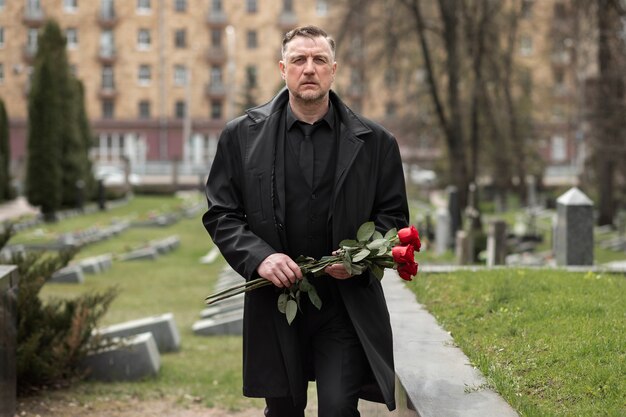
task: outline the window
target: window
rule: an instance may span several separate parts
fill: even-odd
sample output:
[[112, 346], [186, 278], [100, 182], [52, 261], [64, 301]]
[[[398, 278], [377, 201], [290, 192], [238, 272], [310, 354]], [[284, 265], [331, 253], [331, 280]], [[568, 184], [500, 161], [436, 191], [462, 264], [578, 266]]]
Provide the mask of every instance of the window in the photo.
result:
[[151, 116], [151, 105], [149, 101], [147, 100], [140, 100], [138, 104], [138, 112], [139, 118], [144, 119], [149, 119]]
[[552, 161], [558, 162], [566, 160], [566, 141], [564, 137], [556, 135], [551, 138], [551, 157]]
[[293, 0], [283, 0], [283, 12], [288, 13], [293, 13]]
[[180, 100], [175, 102], [175, 117], [179, 119], [181, 119], [185, 117], [186, 109], [186, 103], [183, 101], [181, 101]]
[[0, 0], [0, 11], [2, 11], [4, 9], [5, 5], [5, 0]]
[[38, 44], [38, 29], [33, 28], [29, 28], [27, 34], [27, 45], [26, 45], [28, 53], [32, 54], [33, 55], [36, 53]]
[[115, 0], [101, 0], [101, 17], [105, 19], [115, 19], [114, 1]]
[[217, 12], [222, 12], [223, 10], [222, 4], [222, 0], [212, 0], [211, 4], [211, 8], [212, 12], [216, 13]]
[[143, 64], [139, 66], [138, 73], [138, 81], [140, 85], [146, 85], [150, 84], [151, 80], [151, 66], [146, 64]]
[[246, 67], [246, 85], [248, 88], [252, 88], [257, 86], [257, 70], [256, 66], [252, 65], [250, 65]]
[[114, 38], [112, 30], [105, 30], [101, 32], [100, 41], [100, 52], [101, 56], [106, 57], [112, 57], [114, 54]]
[[246, 9], [248, 13], [256, 13], [258, 10], [257, 0], [246, 0]]
[[247, 45], [248, 49], [256, 49], [258, 46], [257, 35], [257, 31], [253, 30], [249, 30], [248, 32], [247, 30]]
[[327, 16], [328, 12], [328, 4], [327, 0], [317, 0], [316, 3], [316, 12], [317, 16], [323, 17]]
[[223, 105], [222, 101], [216, 100], [212, 100], [211, 103], [211, 119], [216, 120], [221, 119], [222, 117]]
[[175, 65], [174, 70], [174, 84], [178, 86], [183, 86], [187, 84], [187, 69], [185, 66], [181, 65]]
[[222, 78], [222, 68], [218, 66], [214, 66], [211, 68], [210, 77], [210, 85], [213, 86], [221, 86], [223, 81]]
[[78, 6], [78, 0], [64, 0], [63, 3], [63, 5], [64, 11], [69, 12], [74, 12], [77, 10]]
[[523, 56], [528, 56], [532, 54], [533, 52], [533, 45], [532, 38], [528, 35], [521, 35], [520, 40], [520, 54]]
[[3, 83], [4, 81], [4, 67], [3, 63], [0, 63], [0, 83]]
[[534, 4], [534, 0], [523, 0], [521, 6], [521, 17], [524, 19], [530, 19], [532, 16], [532, 9]]
[[0, 27], [0, 48], [3, 47], [4, 47], [5, 40], [4, 31], [4, 27]]
[[26, 3], [26, 12], [32, 15], [38, 15], [42, 12], [41, 5], [41, 0], [27, 0]]
[[67, 28], [65, 32], [66, 39], [67, 41], [66, 45], [68, 49], [76, 49], [78, 45], [78, 30], [75, 28]]
[[187, 8], [187, 1], [185, 0], [175, 0], [175, 11], [180, 12], [185, 12]]
[[103, 119], [112, 119], [114, 116], [114, 104], [113, 100], [102, 100], [101, 104], [102, 116]]
[[214, 47], [218, 48], [222, 46], [222, 30], [220, 29], [212, 29], [211, 32], [211, 45]]
[[185, 48], [186, 46], [186, 30], [184, 29], [177, 29], [175, 32], [175, 47], [178, 48]]
[[102, 67], [101, 74], [101, 85], [102, 89], [115, 89], [114, 74], [113, 67], [108, 65]]
[[151, 11], [151, 4], [150, 0], [137, 0], [137, 5], [136, 9], [138, 13], [147, 13]]
[[138, 31], [137, 42], [137, 48], [143, 50], [149, 49], [150, 48], [151, 40], [150, 31], [147, 29], [139, 29]]

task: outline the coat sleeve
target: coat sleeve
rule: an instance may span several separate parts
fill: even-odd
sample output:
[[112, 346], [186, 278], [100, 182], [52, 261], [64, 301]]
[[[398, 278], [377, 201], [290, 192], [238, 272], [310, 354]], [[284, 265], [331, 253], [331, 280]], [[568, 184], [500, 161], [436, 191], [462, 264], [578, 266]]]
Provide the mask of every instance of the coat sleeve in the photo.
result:
[[269, 255], [276, 252], [269, 244], [251, 231], [246, 219], [244, 200], [243, 180], [241, 151], [238, 142], [231, 132], [231, 128], [227, 127], [220, 136], [216, 153], [205, 188], [208, 205], [208, 210], [204, 215], [202, 220], [206, 229], [228, 263], [241, 275], [247, 280], [258, 276], [256, 270], [259, 264]]
[[407, 226], [409, 221], [409, 215], [403, 167], [398, 145], [395, 138], [391, 137], [387, 149], [382, 158], [380, 172], [377, 183], [372, 218], [380, 232], [384, 234], [389, 230], [393, 228], [399, 229]]

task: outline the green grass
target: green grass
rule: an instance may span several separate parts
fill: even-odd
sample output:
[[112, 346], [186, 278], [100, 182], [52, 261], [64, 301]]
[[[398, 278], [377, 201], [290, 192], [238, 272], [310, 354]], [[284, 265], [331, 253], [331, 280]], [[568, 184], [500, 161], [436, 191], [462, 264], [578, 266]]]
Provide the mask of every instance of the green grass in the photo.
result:
[[470, 359], [486, 376], [491, 385], [502, 394], [505, 399], [525, 417], [568, 416], [626, 416], [626, 278], [622, 275], [569, 273], [561, 271], [506, 269], [476, 273], [460, 272], [453, 274], [423, 274], [409, 285], [417, 297], [452, 335], [457, 343]]
[[[82, 382], [66, 391], [55, 394], [71, 396], [74, 401], [86, 402], [94, 398], [129, 396], [148, 398], [166, 396], [180, 399], [197, 398], [208, 406], [236, 409], [260, 405], [258, 401], [243, 398], [241, 392], [241, 337], [201, 337], [193, 335], [191, 327], [204, 307], [204, 297], [212, 292], [218, 276], [225, 264], [221, 256], [213, 265], [203, 265], [198, 262], [213, 245], [201, 222], [201, 212], [195, 219], [184, 219], [171, 227], [145, 228], [132, 228], [109, 240], [87, 246], [77, 257], [82, 257], [106, 253], [121, 253], [125, 248], [138, 246], [150, 240], [176, 234], [181, 238], [180, 248], [153, 261], [115, 262], [110, 270], [98, 275], [87, 275], [84, 285], [60, 284], [47, 284], [42, 291], [42, 297], [70, 297], [86, 291], [101, 290], [114, 285], [121, 290], [103, 321], [103, 325], [169, 312], [173, 313], [181, 335], [182, 351], [162, 355], [161, 369], [157, 377], [131, 383], [108, 383]], [[82, 216], [45, 227], [56, 233], [85, 228], [97, 224], [108, 224], [109, 216], [144, 216], [147, 212], [155, 209], [165, 211], [180, 205], [180, 200], [174, 198], [136, 197], [128, 205], [103, 213]], [[28, 241], [27, 230], [15, 240]]]

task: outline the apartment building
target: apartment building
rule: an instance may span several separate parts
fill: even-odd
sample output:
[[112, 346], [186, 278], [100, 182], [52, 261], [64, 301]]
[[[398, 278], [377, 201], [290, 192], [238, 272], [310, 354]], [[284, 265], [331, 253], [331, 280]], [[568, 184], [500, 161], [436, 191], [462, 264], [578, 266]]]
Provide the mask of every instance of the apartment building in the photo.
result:
[[130, 160], [132, 170], [140, 174], [167, 173], [172, 161], [179, 161], [181, 173], [205, 173], [215, 148], [218, 136], [226, 121], [241, 113], [245, 107], [269, 100], [283, 85], [277, 66], [280, 55], [280, 42], [285, 32], [303, 22], [324, 26], [331, 16], [329, 2], [322, 0], [293, 1], [245, 0], [236, 1], [216, 0], [0, 0], [0, 95], [5, 101], [9, 111], [13, 160], [18, 166], [24, 162], [27, 118], [27, 98], [39, 31], [48, 18], [58, 21], [67, 38], [67, 52], [72, 71], [85, 85], [87, 111], [96, 135], [92, 156], [97, 164], [120, 164], [124, 156]]

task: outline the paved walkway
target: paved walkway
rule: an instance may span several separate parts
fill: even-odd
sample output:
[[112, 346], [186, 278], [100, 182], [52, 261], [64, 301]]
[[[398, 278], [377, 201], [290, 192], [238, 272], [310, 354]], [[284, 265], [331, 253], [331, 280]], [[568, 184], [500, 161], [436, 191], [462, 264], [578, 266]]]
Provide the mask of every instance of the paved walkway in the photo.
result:
[[29, 205], [25, 197], [21, 196], [13, 200], [2, 204], [0, 204], [0, 222], [2, 222], [18, 218], [21, 216], [30, 214], [35, 215], [39, 214], [39, 209]]

